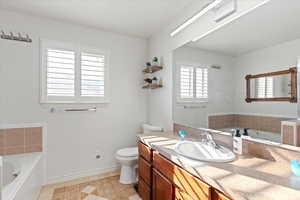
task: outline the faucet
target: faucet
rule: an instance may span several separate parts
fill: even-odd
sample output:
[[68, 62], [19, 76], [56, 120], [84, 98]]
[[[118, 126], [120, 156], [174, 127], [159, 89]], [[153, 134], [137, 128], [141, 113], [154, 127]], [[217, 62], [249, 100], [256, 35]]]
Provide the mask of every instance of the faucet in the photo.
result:
[[205, 135], [206, 139], [202, 139], [202, 143], [203, 142], [215, 148], [218, 148], [218, 146], [215, 141], [214, 141], [211, 133], [207, 131], [205, 131], [204, 130], [203, 135]]

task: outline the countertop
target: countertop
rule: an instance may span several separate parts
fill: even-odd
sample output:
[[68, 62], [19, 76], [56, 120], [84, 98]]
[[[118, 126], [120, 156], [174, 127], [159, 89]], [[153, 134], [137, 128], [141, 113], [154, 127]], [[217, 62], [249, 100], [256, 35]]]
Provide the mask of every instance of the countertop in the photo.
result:
[[219, 190], [234, 200], [300, 200], [300, 178], [293, 175], [288, 164], [281, 163], [262, 159], [250, 156], [238, 156], [235, 161], [227, 163], [211, 163], [192, 160], [178, 155], [173, 149], [175, 144], [179, 142], [179, 138], [172, 132], [166, 132], [162, 133], [152, 133], [139, 135], [139, 139], [162, 155], [197, 177]]

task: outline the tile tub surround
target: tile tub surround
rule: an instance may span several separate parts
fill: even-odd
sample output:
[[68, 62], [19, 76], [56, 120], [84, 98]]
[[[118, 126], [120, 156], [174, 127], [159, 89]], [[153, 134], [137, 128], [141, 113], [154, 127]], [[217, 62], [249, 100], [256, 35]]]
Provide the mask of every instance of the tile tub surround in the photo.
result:
[[0, 155], [10, 155], [27, 153], [38, 152], [42, 152], [43, 150], [43, 140], [42, 127], [31, 127], [29, 128], [18, 128], [0, 129]]
[[291, 120], [291, 118], [276, 117], [264, 116], [251, 115], [233, 114], [226, 114], [224, 115], [212, 115], [208, 117], [208, 127], [211, 129], [219, 129], [236, 127], [240, 127], [253, 129], [262, 131], [280, 133], [281, 131], [281, 121]]
[[[244, 156], [238, 157], [235, 161], [228, 163], [210, 163], [191, 160], [178, 155], [173, 151], [174, 145], [178, 142], [178, 138], [174, 138], [174, 133], [170, 132], [159, 135], [155, 133], [146, 135], [139, 135], [141, 141], [148, 145], [179, 166], [183, 168], [195, 176], [201, 179], [215, 188], [226, 194], [234, 200], [281, 200], [285, 199], [290, 200], [296, 200], [300, 199], [300, 179], [292, 175], [288, 162], [272, 161], [251, 156]], [[279, 153], [275, 149], [274, 154], [278, 154], [283, 160], [292, 158]], [[298, 151], [297, 156], [300, 155]]]

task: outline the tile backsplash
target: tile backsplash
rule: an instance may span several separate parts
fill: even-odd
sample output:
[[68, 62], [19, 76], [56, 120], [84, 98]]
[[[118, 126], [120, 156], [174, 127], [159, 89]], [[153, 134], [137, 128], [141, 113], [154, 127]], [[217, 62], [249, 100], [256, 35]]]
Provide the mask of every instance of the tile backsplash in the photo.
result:
[[0, 129], [0, 155], [12, 155], [25, 153], [38, 152], [42, 152], [43, 150], [43, 134], [42, 127], [34, 127], [30, 128], [16, 128], [4, 129]]
[[[298, 160], [300, 156], [300, 148], [291, 146], [287, 147], [286, 145], [272, 145], [249, 140], [243, 140], [243, 154], [245, 155], [249, 155], [268, 160], [273, 161], [279, 162], [287, 164], [292, 160]], [[217, 143], [228, 147], [232, 147], [232, 136], [218, 133], [211, 130], [214, 139]], [[198, 128], [193, 128], [186, 126], [178, 124], [174, 124], [174, 131], [177, 132], [180, 130], [184, 130], [186, 131], [193, 136], [201, 134], [203, 130]]]
[[281, 121], [291, 120], [288, 118], [275, 117], [263, 116], [250, 115], [232, 114], [228, 114], [226, 115], [213, 115], [208, 117], [208, 127], [211, 129], [217, 129], [232, 128], [236, 127], [245, 128], [249, 128], [257, 130], [279, 133], [281, 132]]

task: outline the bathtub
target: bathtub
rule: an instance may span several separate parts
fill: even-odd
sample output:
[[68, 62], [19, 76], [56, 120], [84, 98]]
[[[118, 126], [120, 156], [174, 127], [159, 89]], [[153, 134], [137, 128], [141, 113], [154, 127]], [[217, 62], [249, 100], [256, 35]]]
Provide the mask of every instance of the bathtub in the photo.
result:
[[[279, 133], [269, 132], [257, 130], [252, 129], [248, 129], [248, 133], [249, 137], [253, 138], [254, 139], [258, 139], [262, 140], [271, 141], [277, 143], [281, 143], [281, 134]], [[235, 128], [228, 128], [220, 130], [228, 133], [232, 133], [232, 129], [237, 129]], [[241, 134], [243, 134], [244, 130], [244, 128], [237, 128], [239, 129]]]
[[4, 156], [2, 159], [2, 191], [2, 200], [37, 200], [39, 192], [43, 183], [44, 172], [43, 169], [42, 153], [32, 153], [30, 154], [25, 154], [8, 156]]

